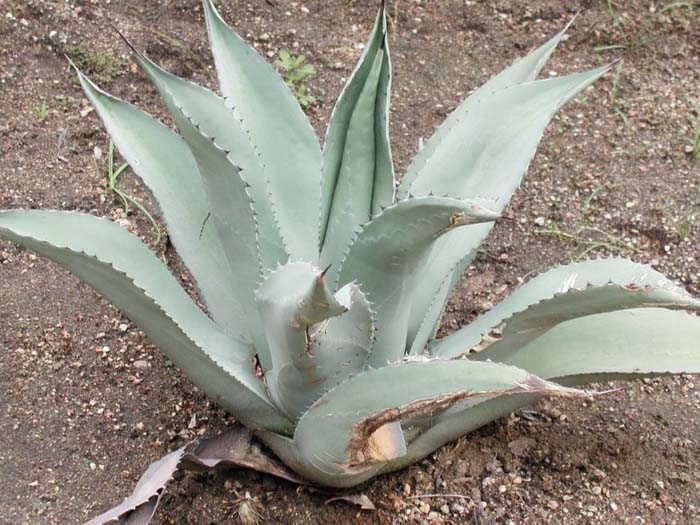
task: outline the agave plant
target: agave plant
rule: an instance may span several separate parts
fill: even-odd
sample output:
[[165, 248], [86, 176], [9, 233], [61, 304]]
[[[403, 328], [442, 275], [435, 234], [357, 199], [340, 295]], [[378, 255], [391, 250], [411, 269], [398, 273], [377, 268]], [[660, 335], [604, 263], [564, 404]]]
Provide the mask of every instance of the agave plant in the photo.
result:
[[[225, 24], [210, 0], [203, 3], [222, 96], [167, 72], [134, 49], [136, 59], [161, 94], [179, 134], [142, 111], [103, 92], [80, 72], [78, 78], [118, 149], [157, 201], [174, 247], [196, 281], [206, 312], [184, 291], [168, 269], [139, 238], [108, 220], [72, 212], [29, 210], [0, 211], [0, 237], [14, 241], [56, 261], [110, 299], [199, 387], [238, 419], [303, 481], [327, 487], [350, 487], [423, 458], [441, 445], [543, 396], [587, 395], [575, 386], [597, 381], [700, 371], [700, 320], [681, 310], [698, 310], [700, 302], [649, 267], [616, 257], [557, 267], [532, 279], [499, 304], [450, 336], [435, 338], [447, 298], [518, 185], [548, 123], [559, 108], [610, 69], [610, 65], [584, 72], [536, 81], [536, 77], [564, 34], [559, 34], [487, 82], [458, 107], [419, 152], [397, 186], [387, 132], [391, 70], [384, 8], [380, 8], [370, 39], [331, 116], [323, 149], [294, 97], [274, 69]], [[94, 523], [117, 519], [157, 493], [182, 458], [212, 466], [214, 456], [183, 449], [145, 474], [136, 491], [140, 495]]]

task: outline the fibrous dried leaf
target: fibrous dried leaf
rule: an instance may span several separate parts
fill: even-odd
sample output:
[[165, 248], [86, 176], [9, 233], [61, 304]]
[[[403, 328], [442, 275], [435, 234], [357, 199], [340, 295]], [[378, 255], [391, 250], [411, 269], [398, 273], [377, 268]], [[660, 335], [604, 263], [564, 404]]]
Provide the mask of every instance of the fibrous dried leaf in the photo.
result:
[[105, 525], [109, 524], [130, 525], [147, 525], [153, 516], [167, 484], [177, 470], [189, 470], [202, 471], [211, 469], [221, 465], [248, 468], [276, 476], [294, 483], [304, 484], [302, 480], [296, 476], [282, 464], [270, 456], [254, 442], [252, 432], [237, 422], [227, 431], [215, 437], [191, 442], [150, 465], [137, 484], [132, 494], [120, 504], [86, 523], [84, 525]]

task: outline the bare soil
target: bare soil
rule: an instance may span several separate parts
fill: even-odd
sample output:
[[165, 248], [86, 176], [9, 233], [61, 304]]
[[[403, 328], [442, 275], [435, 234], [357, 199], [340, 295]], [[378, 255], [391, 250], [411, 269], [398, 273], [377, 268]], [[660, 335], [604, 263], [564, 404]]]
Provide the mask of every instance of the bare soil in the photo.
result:
[[[562, 111], [551, 124], [521, 189], [451, 300], [443, 330], [451, 331], [508, 294], [526, 275], [583, 255], [621, 254], [652, 265], [699, 294], [697, 204], [700, 164], [692, 159], [692, 139], [700, 106], [700, 7], [671, 9], [648, 21], [663, 4], [636, 0], [614, 1], [617, 26], [604, 1], [526, 1], [388, 0], [395, 76], [391, 135], [400, 174], [419, 144], [473, 88], [560, 29], [578, 9], [583, 11], [543, 75], [557, 75], [599, 65], [621, 55], [622, 49], [596, 51], [595, 47], [632, 42], [619, 75], [609, 74]], [[248, 492], [262, 503], [265, 523], [454, 523], [666, 523], [700, 523], [700, 381], [690, 376], [615, 385], [620, 390], [595, 400], [550, 400], [487, 426], [400, 473], [384, 476], [359, 488], [377, 504], [377, 512], [365, 512], [343, 503], [325, 504], [326, 496], [299, 491], [291, 484], [242, 470], [186, 476], [169, 488], [155, 523], [188, 524], [238, 523], [234, 492]], [[62, 269], [14, 245], [1, 242], [0, 255], [0, 522], [9, 524], [80, 523], [122, 500], [149, 463], [196, 436], [218, 434], [232, 419], [199, 392], [117, 310]], [[173, 72], [211, 86], [214, 81], [199, 0], [0, 1], [0, 208], [71, 208], [121, 220], [153, 244], [155, 239], [150, 223], [138, 211], [125, 216], [120, 202], [105, 187], [106, 132], [74, 82], [63, 53], [87, 57], [84, 67], [110, 91], [163, 117], [163, 107], [112, 28], [112, 23]], [[308, 111], [320, 133], [344, 80], [350, 74], [373, 21], [377, 2], [366, 0], [221, 0], [223, 15], [243, 35], [271, 56], [284, 47], [306, 56], [319, 72], [306, 84], [319, 103]], [[131, 173], [120, 178], [120, 188], [147, 204], [148, 198]], [[172, 250], [163, 242], [153, 248], [164, 254], [185, 285], [190, 285]], [[94, 147], [104, 152], [95, 171]]]

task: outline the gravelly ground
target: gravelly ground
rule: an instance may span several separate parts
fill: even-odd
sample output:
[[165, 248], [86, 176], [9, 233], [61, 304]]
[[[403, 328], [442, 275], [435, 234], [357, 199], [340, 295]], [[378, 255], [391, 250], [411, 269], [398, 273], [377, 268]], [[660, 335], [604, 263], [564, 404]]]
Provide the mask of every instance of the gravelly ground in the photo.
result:
[[[400, 173], [419, 144], [472, 88], [560, 29], [578, 8], [583, 11], [544, 74], [552, 75], [598, 65], [619, 55], [619, 50], [596, 52], [597, 46], [628, 42], [645, 44], [628, 52], [618, 77], [611, 73], [560, 113], [550, 127], [520, 191], [453, 298], [443, 330], [452, 330], [503, 297], [527, 274], [583, 255], [622, 254], [653, 265], [696, 293], [700, 292], [697, 264], [699, 234], [695, 222], [700, 164], [692, 159], [690, 144], [700, 109], [700, 7], [671, 9], [649, 22], [654, 3], [636, 1], [615, 2], [618, 27], [602, 1], [482, 2], [389, 0], [395, 73], [391, 140]], [[694, 377], [637, 382], [596, 401], [549, 401], [538, 404], [528, 419], [521, 414], [496, 422], [410, 468], [362, 487], [380, 509], [372, 514], [341, 504], [324, 505], [323, 496], [296, 492], [292, 485], [244, 471], [186, 477], [168, 492], [157, 523], [237, 523], [233, 491], [248, 491], [263, 503], [266, 522], [289, 523], [697, 523], [700, 519], [700, 390]], [[148, 463], [196, 435], [212, 435], [225, 427], [228, 417], [193, 388], [126, 319], [88, 288], [52, 264], [8, 243], [0, 243], [0, 385], [1, 436], [0, 523], [74, 523], [88, 518], [126, 495]], [[106, 150], [106, 135], [75, 84], [62, 53], [98, 53], [89, 62], [108, 90], [162, 116], [157, 99], [107, 22], [113, 23], [175, 73], [212, 85], [202, 14], [197, 0], [33, 2], [0, 1], [0, 208], [35, 207], [75, 209], [120, 219], [152, 243], [155, 235], [141, 213], [124, 216], [118, 201], [104, 188], [104, 158], [98, 162], [102, 175], [96, 176], [93, 149]], [[306, 55], [319, 72], [307, 85], [320, 102], [308, 111], [317, 128], [322, 130], [344, 78], [351, 72], [374, 16], [374, 1], [222, 1], [225, 17], [265, 53], [275, 54], [282, 46]], [[147, 197], [129, 174], [120, 187], [146, 203]], [[189, 285], [172, 251], [160, 244], [178, 275]], [[39, 118], [41, 100], [46, 100], [46, 120]], [[461, 497], [422, 497], [437, 492]], [[633, 37], [643, 26], [648, 28], [636, 42]]]

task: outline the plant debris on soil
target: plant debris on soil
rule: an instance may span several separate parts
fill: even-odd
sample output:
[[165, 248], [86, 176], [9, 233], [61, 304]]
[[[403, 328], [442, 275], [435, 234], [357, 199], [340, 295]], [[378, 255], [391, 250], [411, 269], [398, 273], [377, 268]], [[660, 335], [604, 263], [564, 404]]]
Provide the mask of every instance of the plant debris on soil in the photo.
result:
[[[597, 66], [624, 54], [624, 62], [567, 106], [551, 123], [523, 184], [450, 301], [441, 332], [452, 331], [503, 298], [529, 274], [581, 257], [620, 254], [652, 265], [700, 295], [699, 252], [700, 165], [693, 144], [700, 111], [700, 5], [682, 5], [661, 11], [661, 3], [624, 0], [539, 1], [387, 0], [395, 75], [390, 134], [398, 170], [401, 174], [420, 143], [477, 86], [561, 29], [577, 10], [582, 12], [542, 75], [551, 76]], [[373, 512], [302, 489], [291, 483], [244, 469], [180, 475], [168, 486], [154, 524], [239, 524], [241, 500], [255, 501], [263, 522], [288, 524], [457, 523], [639, 523], [700, 524], [700, 378], [683, 376], [612, 385], [620, 390], [593, 400], [550, 399], [486, 426], [403, 471], [378, 478], [357, 489], [377, 506]], [[94, 517], [127, 497], [148, 464], [195, 438], [217, 435], [234, 420], [189, 383], [127, 319], [89, 288], [57, 266], [7, 242], [0, 242], [0, 524], [78, 523]], [[113, 218], [148, 241], [193, 295], [196, 291], [164, 235], [158, 244], [151, 222], [136, 208], [125, 209], [96, 173], [103, 173], [108, 137], [75, 81], [64, 55], [78, 55], [107, 90], [163, 118], [163, 106], [110, 25], [115, 26], [170, 71], [213, 88], [213, 73], [200, 0], [79, 0], [74, 2], [3, 0], [0, 13], [0, 208], [68, 208]], [[317, 73], [304, 79], [305, 89], [317, 102], [305, 109], [321, 136], [343, 81], [351, 73], [376, 14], [375, 0], [219, 0], [223, 16], [272, 62], [282, 48], [304, 57]], [[156, 210], [129, 170], [119, 178], [120, 190]]]

